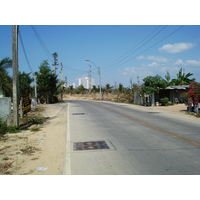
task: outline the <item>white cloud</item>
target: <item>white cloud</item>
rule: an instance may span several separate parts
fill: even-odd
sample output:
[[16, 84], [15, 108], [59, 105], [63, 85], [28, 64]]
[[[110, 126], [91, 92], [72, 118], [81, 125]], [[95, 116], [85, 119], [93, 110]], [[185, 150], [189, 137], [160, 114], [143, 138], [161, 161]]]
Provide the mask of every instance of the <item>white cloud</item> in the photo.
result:
[[180, 59], [176, 61], [175, 64], [176, 65], [184, 65], [184, 62]]
[[173, 44], [168, 44], [164, 45], [160, 48], [158, 49], [161, 51], [167, 52], [170, 53], [178, 53], [189, 50], [190, 49], [194, 47], [195, 45], [196, 44], [188, 43], [175, 43]]
[[151, 67], [155, 67], [159, 66], [159, 64], [155, 62], [152, 63], [147, 66]]
[[132, 74], [136, 74], [137, 72], [137, 68], [133, 67], [129, 67], [125, 68], [123, 73], [121, 74], [125, 75]]
[[160, 62], [164, 62], [164, 63], [168, 62], [168, 59], [163, 57], [155, 56], [145, 56], [147, 57], [143, 56], [140, 56], [136, 58], [140, 60], [142, 59], [151, 60], [151, 61]]
[[180, 59], [176, 61], [175, 64], [176, 65], [192, 66], [199, 67], [200, 65], [200, 61], [194, 60], [188, 60], [184, 62], [182, 59]]
[[187, 60], [186, 63], [188, 65], [196, 66], [200, 66], [200, 61], [194, 60]]

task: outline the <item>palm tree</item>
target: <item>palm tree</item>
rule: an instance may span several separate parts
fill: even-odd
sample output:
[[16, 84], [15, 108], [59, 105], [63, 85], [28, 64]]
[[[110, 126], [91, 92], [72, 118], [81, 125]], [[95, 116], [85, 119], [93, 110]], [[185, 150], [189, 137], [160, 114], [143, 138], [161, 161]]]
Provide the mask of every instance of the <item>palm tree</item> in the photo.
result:
[[111, 88], [110, 84], [106, 84], [105, 91], [106, 89], [106, 94], [107, 96], [109, 91], [112, 87]]
[[120, 83], [118, 89], [117, 101], [119, 101], [119, 97], [121, 93], [122, 93], [124, 89], [123, 84]]
[[19, 72], [19, 99], [21, 99], [21, 96], [22, 98], [24, 92], [26, 88], [29, 88], [30, 93], [31, 91], [31, 83], [33, 82], [33, 78], [30, 77], [30, 74], [32, 73]]
[[10, 97], [8, 96], [12, 96], [12, 79], [9, 75], [7, 69], [12, 67], [12, 60], [10, 58], [6, 57], [0, 61], [0, 92], [2, 92], [5, 96]]
[[193, 75], [194, 74], [190, 73], [185, 74], [185, 70], [181, 68], [177, 74], [177, 79], [173, 79], [171, 83], [173, 84], [171, 85], [186, 85], [190, 84], [190, 83], [195, 81], [195, 78], [190, 79], [189, 77]]

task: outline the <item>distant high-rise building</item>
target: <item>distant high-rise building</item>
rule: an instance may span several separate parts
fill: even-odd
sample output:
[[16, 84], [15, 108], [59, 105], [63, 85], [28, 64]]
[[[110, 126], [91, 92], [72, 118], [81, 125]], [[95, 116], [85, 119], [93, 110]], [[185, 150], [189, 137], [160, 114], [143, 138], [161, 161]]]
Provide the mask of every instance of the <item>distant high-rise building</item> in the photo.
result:
[[[79, 86], [82, 85], [85, 87], [83, 88], [89, 89], [90, 85], [90, 79], [87, 77], [82, 77], [84, 78], [79, 78]], [[95, 82], [94, 79], [91, 79], [91, 89], [94, 84], [95, 86]]]

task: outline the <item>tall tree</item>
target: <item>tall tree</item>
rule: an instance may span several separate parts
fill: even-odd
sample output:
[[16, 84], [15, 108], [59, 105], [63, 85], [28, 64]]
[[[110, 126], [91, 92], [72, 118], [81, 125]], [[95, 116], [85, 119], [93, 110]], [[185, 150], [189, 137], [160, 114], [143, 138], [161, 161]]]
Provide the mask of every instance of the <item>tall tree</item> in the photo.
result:
[[142, 93], [151, 94], [154, 92], [158, 93], [160, 89], [161, 88], [165, 88], [166, 86], [166, 82], [161, 76], [157, 75], [155, 76], [147, 76], [147, 77], [143, 79], [144, 83], [142, 86]]
[[6, 57], [0, 61], [0, 91], [7, 97], [11, 97], [12, 95], [12, 79], [9, 75], [8, 71], [7, 70], [12, 67], [12, 60], [8, 57]]
[[39, 72], [37, 73], [38, 97], [40, 98], [44, 98], [46, 102], [46, 103], [50, 103], [54, 101], [55, 96], [57, 93], [57, 85], [58, 81], [57, 76], [50, 68], [49, 64], [47, 60], [44, 60], [39, 67]]

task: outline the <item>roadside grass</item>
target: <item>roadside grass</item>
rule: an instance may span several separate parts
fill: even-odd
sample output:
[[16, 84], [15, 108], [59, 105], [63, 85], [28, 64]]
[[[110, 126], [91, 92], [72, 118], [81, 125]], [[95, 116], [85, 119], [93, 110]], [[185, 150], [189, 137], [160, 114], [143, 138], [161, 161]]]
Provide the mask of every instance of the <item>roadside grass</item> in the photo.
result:
[[[31, 126], [35, 124], [40, 125], [44, 123], [46, 119], [46, 118], [41, 115], [41, 112], [45, 111], [45, 108], [42, 106], [38, 106], [35, 110], [31, 110], [28, 114], [28, 117], [19, 118], [19, 127], [13, 126], [8, 126], [6, 122], [2, 119], [4, 118], [0, 118], [0, 137], [8, 133], [14, 133], [23, 132], [21, 131], [26, 130]], [[39, 131], [40, 129], [40, 127], [34, 127], [30, 130], [35, 131]]]

